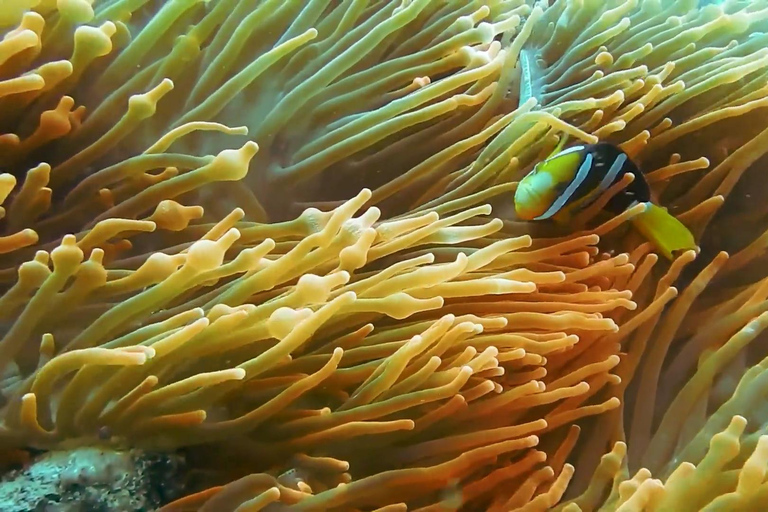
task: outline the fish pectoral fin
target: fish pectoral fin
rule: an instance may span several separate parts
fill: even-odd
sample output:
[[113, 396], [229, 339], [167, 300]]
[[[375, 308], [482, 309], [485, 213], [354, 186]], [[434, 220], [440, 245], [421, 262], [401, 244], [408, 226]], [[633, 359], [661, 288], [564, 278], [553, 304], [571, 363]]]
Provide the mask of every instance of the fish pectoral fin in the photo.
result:
[[648, 202], [646, 211], [634, 217], [631, 222], [638, 231], [647, 239], [654, 244], [659, 251], [667, 258], [671, 260], [680, 252], [690, 250], [698, 250], [694, 237], [687, 227], [665, 209]]
[[554, 215], [551, 218], [555, 224], [562, 226], [570, 225], [574, 216], [570, 208], [564, 208], [559, 211]]

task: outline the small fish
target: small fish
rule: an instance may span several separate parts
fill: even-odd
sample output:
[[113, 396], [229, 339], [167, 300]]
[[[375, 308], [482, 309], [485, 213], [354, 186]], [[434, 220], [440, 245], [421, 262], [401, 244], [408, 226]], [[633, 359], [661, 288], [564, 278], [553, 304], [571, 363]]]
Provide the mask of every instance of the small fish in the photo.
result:
[[538, 220], [551, 219], [566, 223], [574, 213], [592, 204], [602, 193], [628, 173], [634, 174], [634, 180], [621, 192], [612, 197], [605, 207], [606, 211], [616, 215], [639, 203], [646, 203], [646, 210], [632, 219], [633, 226], [666, 257], [672, 259], [679, 253], [690, 249], [698, 250], [693, 236], [686, 226], [662, 208], [652, 202], [650, 189], [641, 171], [620, 148], [608, 143], [600, 143], [589, 145], [577, 145], [562, 150], [567, 137], [563, 137], [551, 156], [536, 165], [533, 170], [520, 181], [514, 199], [516, 213], [521, 220]]

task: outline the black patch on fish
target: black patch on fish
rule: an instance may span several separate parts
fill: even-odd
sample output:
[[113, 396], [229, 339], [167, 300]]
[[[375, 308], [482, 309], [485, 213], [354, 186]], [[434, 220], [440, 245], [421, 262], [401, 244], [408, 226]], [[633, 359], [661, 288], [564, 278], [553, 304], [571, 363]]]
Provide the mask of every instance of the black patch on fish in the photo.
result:
[[[611, 143], [601, 142], [593, 145], [586, 145], [581, 152], [581, 157], [579, 161], [579, 167], [584, 161], [587, 155], [591, 152], [593, 159], [592, 167], [585, 180], [576, 190], [571, 198], [567, 201], [566, 205], [579, 200], [594, 192], [599, 186], [602, 180], [614, 162], [620, 155], [625, 154], [621, 149]], [[621, 180], [625, 174], [631, 173], [635, 176], [633, 182], [621, 192], [617, 194], [607, 203], [605, 210], [615, 214], [620, 214], [635, 203], [651, 201], [650, 189], [643, 174], [627, 155], [626, 160], [608, 187], [613, 185]], [[590, 203], [582, 205], [586, 207]]]

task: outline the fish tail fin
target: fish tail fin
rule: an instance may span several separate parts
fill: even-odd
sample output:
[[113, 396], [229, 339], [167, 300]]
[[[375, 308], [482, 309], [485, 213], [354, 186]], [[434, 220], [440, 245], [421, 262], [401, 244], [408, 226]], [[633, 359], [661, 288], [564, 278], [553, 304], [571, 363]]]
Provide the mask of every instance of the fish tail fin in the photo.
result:
[[698, 250], [694, 237], [688, 228], [663, 208], [649, 202], [646, 206], [646, 210], [632, 219], [633, 225], [645, 238], [652, 242], [661, 253], [670, 260], [674, 259], [677, 252], [691, 250]]

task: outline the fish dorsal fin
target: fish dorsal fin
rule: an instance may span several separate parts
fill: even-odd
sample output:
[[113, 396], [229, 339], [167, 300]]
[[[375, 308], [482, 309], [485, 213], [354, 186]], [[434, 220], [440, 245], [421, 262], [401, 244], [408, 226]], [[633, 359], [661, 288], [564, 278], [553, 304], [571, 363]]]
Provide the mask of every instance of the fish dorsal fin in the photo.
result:
[[582, 151], [586, 148], [581, 145], [577, 145], [564, 149], [555, 148], [552, 155], [538, 164], [535, 169], [538, 172], [545, 172], [551, 176], [555, 185], [565, 185], [575, 178], [583, 157]]
[[544, 161], [552, 159], [555, 156], [562, 151], [569, 138], [568, 134], [564, 133], [560, 138], [558, 143], [553, 150], [547, 157]]

